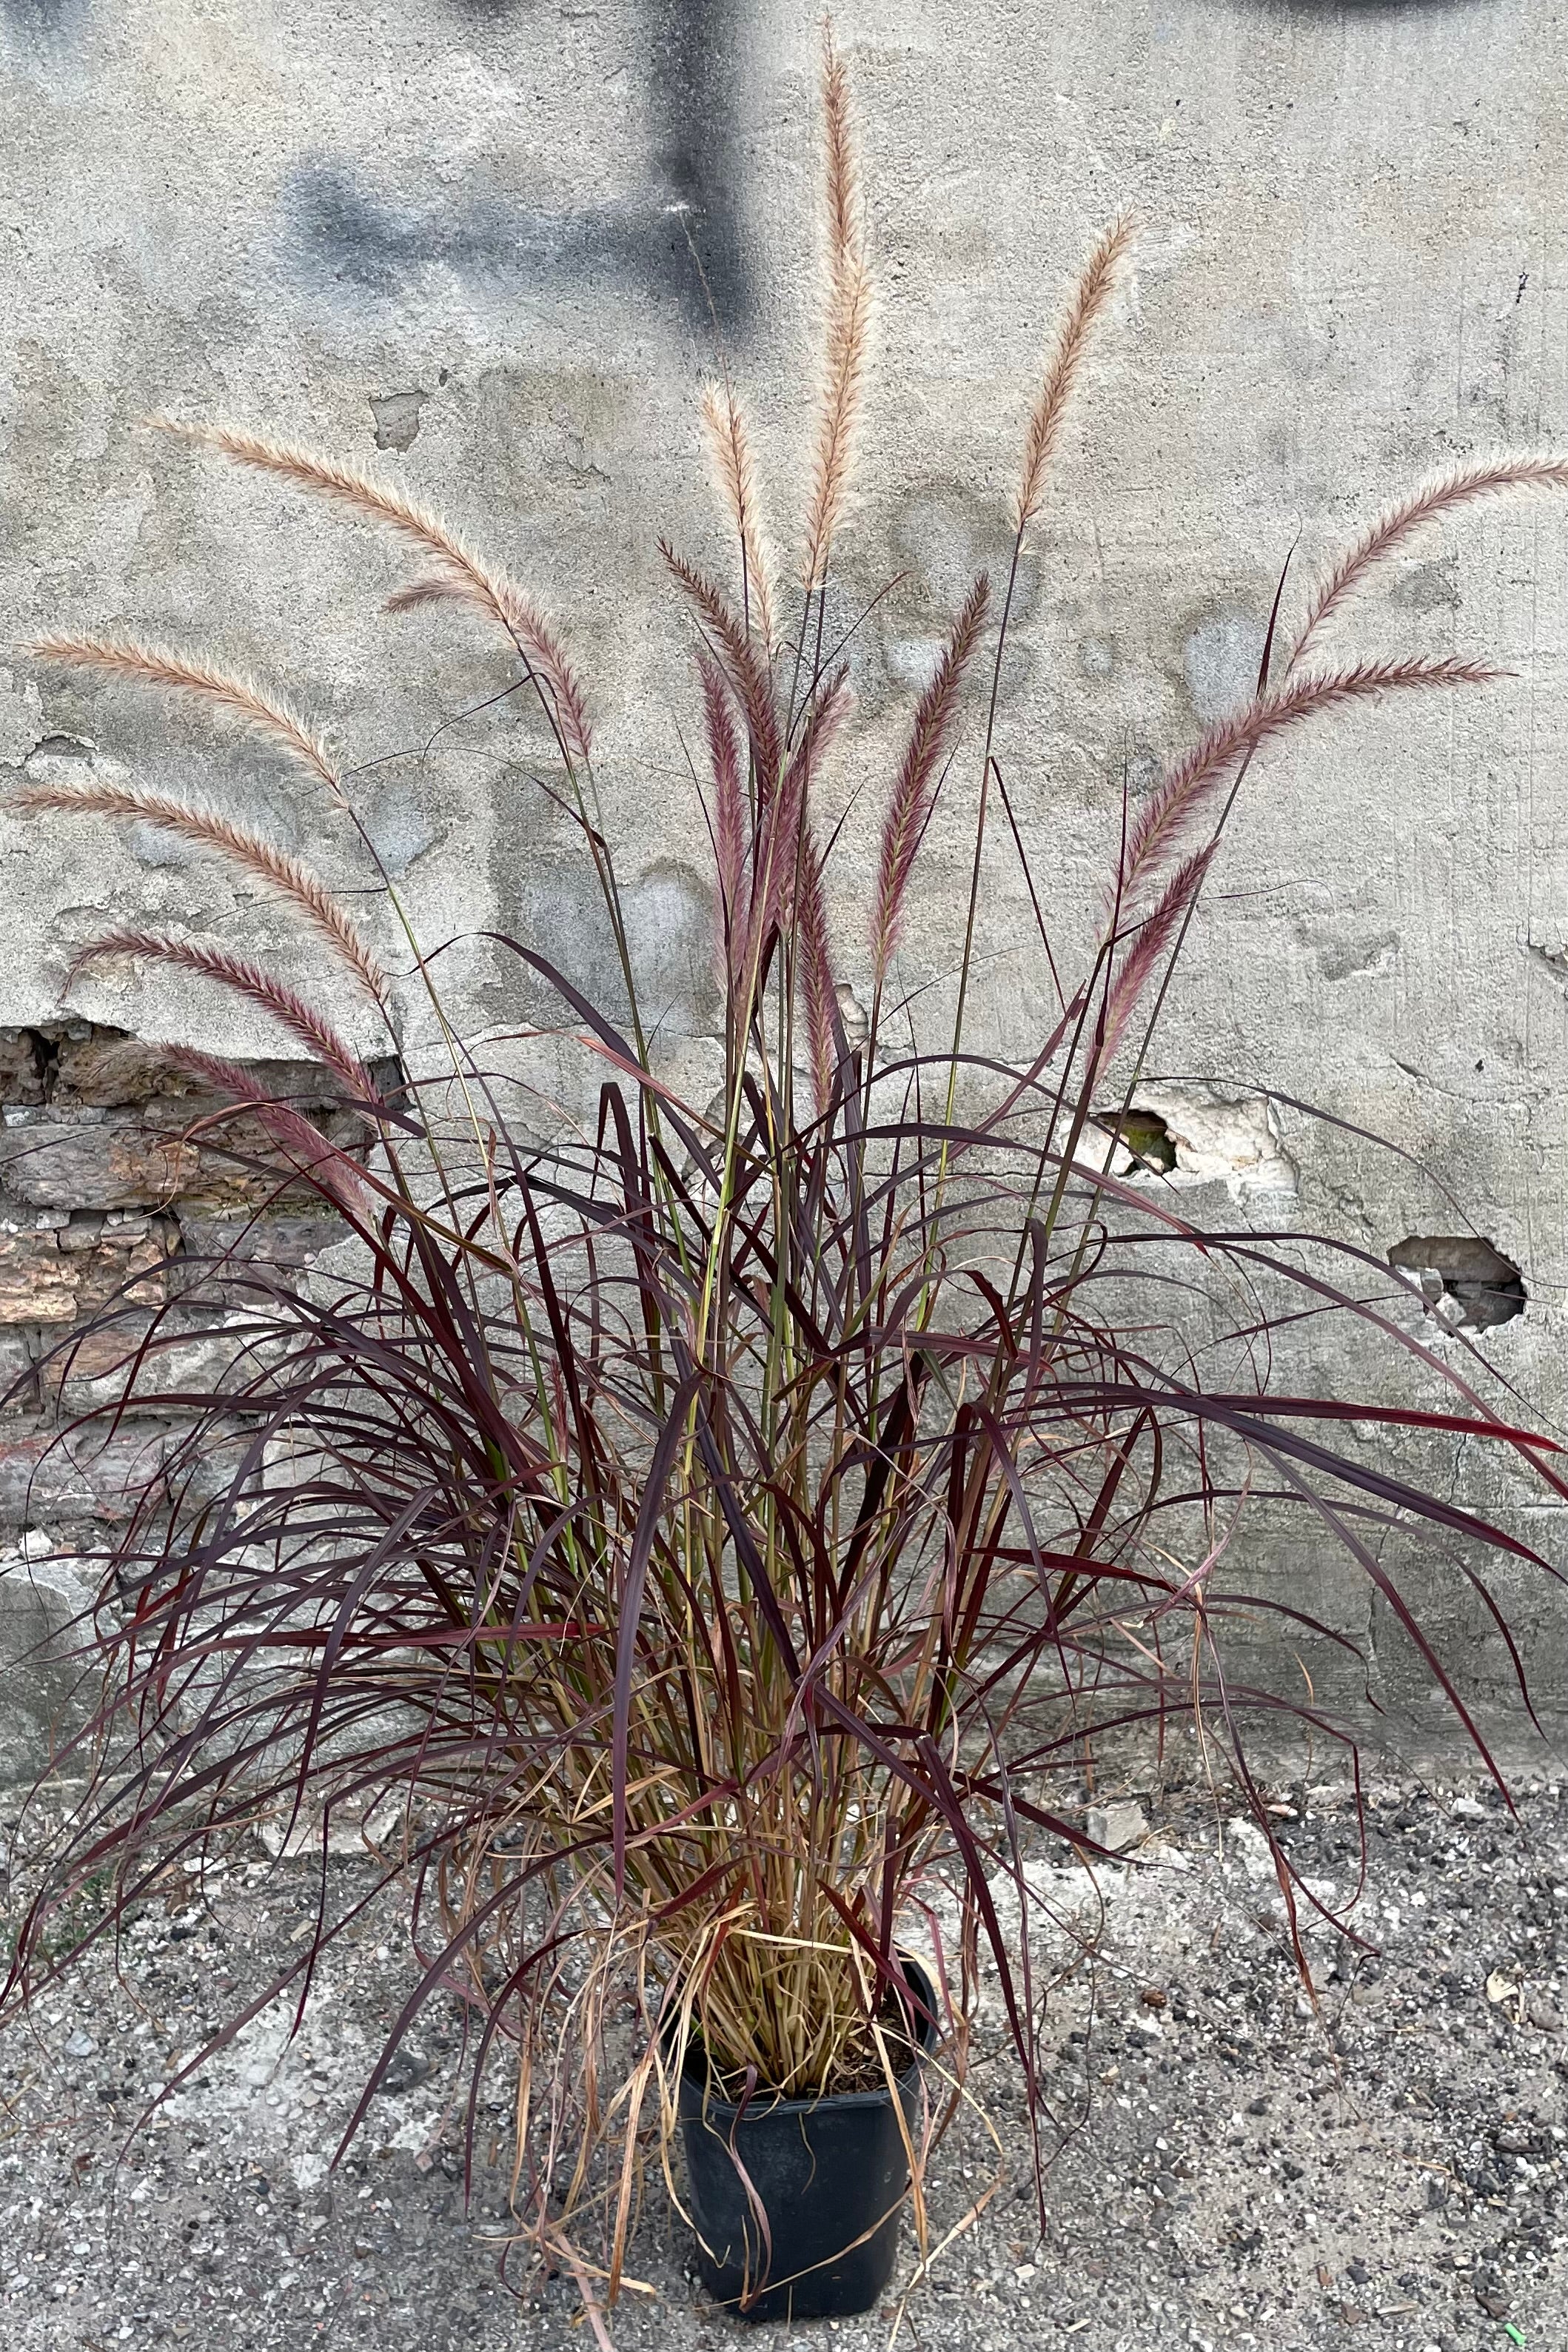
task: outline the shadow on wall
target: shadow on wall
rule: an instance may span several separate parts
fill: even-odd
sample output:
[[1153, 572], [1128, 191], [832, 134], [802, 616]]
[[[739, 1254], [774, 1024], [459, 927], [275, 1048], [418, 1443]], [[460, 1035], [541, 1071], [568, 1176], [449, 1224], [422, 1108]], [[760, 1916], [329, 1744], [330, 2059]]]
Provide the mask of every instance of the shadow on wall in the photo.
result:
[[0, 0], [0, 28], [21, 39], [26, 38], [56, 40], [76, 33], [86, 25], [90, 0]]
[[[522, 207], [502, 194], [443, 190], [426, 205], [410, 205], [368, 187], [347, 167], [324, 160], [298, 172], [284, 196], [290, 242], [308, 265], [336, 282], [383, 297], [401, 293], [426, 267], [442, 267], [468, 282], [608, 284], [676, 300], [690, 327], [710, 331], [710, 300], [721, 332], [743, 329], [754, 313], [754, 286], [741, 237], [739, 201], [745, 157], [740, 134], [743, 0], [639, 0], [635, 17], [641, 51], [633, 67], [645, 91], [651, 149], [647, 179], [622, 198], [586, 209], [553, 211]], [[524, 56], [538, 16], [530, 0], [447, 0], [447, 9], [471, 21], [478, 34], [514, 29]]]

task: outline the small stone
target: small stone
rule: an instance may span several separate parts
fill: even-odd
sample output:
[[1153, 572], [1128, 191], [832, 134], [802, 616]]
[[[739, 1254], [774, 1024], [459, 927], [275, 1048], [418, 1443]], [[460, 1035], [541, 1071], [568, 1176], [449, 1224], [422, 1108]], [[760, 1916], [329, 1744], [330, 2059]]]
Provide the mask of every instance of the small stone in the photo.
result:
[[378, 2086], [378, 2095], [399, 2096], [425, 2081], [432, 2070], [430, 2062], [414, 2050], [404, 2046], [395, 2053]]
[[1114, 1853], [1125, 1853], [1146, 1839], [1149, 1833], [1148, 1823], [1142, 1806], [1134, 1801], [1088, 1809], [1085, 1824], [1088, 1835], [1094, 1843]]
[[83, 2059], [96, 2055], [99, 2045], [85, 2031], [78, 2029], [64, 2045], [66, 2056]]
[[1458, 1819], [1473, 1822], [1484, 1821], [1487, 1817], [1487, 1808], [1473, 1797], [1462, 1796], [1455, 1800], [1451, 1808], [1452, 1814]]

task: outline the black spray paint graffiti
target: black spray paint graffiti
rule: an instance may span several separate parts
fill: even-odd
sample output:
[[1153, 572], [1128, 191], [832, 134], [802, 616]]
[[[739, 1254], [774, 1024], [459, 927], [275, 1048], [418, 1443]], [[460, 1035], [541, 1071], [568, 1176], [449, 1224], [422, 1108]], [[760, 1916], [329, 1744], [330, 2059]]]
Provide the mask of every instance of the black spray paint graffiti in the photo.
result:
[[[738, 0], [644, 0], [637, 71], [647, 95], [652, 152], [645, 186], [610, 204], [568, 212], [530, 210], [491, 189], [465, 194], [445, 189], [426, 205], [400, 202], [371, 191], [351, 171], [331, 163], [316, 163], [296, 173], [286, 197], [293, 244], [336, 282], [383, 297], [396, 294], [427, 266], [444, 267], [463, 279], [505, 287], [595, 282], [644, 291], [678, 308], [697, 331], [710, 330], [709, 299], [723, 334], [744, 329], [753, 312], [754, 290], [739, 225], [742, 154], [737, 131], [742, 30]], [[531, 16], [507, 0], [456, 0], [463, 13], [498, 33]]]
[[33, 37], [39, 40], [58, 38], [78, 29], [85, 16], [87, 0], [0, 0], [0, 17], [16, 37]]

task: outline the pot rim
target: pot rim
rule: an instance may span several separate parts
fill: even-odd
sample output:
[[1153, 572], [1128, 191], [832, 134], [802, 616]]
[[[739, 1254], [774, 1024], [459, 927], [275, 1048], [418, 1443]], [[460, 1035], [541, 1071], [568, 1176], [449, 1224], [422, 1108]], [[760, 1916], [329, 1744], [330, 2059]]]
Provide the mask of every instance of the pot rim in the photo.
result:
[[[689, 2085], [701, 2098], [701, 2116], [739, 2120], [741, 2129], [758, 2120], [813, 2114], [827, 2106], [841, 2112], [890, 2104], [890, 2093], [886, 2082], [877, 2089], [819, 2094], [807, 2097], [766, 2098], [761, 2090], [743, 2106], [711, 2091], [712, 2072], [700, 2063], [698, 2050], [689, 2047], [682, 2068], [682, 2087]], [[900, 2091], [917, 2083], [921, 2065], [936, 2046], [939, 2035], [935, 2014], [936, 1990], [929, 1973], [918, 1958], [901, 1952], [896, 1958], [912, 1990], [929, 2013], [919, 2021], [919, 2042], [908, 2067], [894, 2079]]]

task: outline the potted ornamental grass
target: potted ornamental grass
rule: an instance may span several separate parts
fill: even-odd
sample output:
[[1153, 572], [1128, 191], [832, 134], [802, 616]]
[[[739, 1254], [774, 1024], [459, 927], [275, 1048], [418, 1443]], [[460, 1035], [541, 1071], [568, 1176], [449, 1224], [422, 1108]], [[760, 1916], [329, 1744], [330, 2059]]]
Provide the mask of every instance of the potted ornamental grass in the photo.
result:
[[[157, 1382], [160, 1411], [183, 1417], [173, 1461], [106, 1549], [89, 1642], [106, 1696], [76, 1748], [91, 1777], [20, 1930], [5, 1999], [22, 2004], [147, 1894], [163, 1869], [279, 1815], [327, 1841], [335, 1817], [396, 1802], [377, 1878], [405, 1885], [415, 1975], [349, 2134], [425, 2003], [457, 1997], [471, 2017], [471, 2100], [503, 2064], [515, 2089], [515, 2214], [541, 2263], [571, 2272], [602, 2337], [647, 2180], [664, 2175], [711, 2294], [749, 2318], [861, 2309], [885, 2288], [906, 2201], [924, 2248], [923, 2168], [964, 2089], [977, 1987], [994, 1988], [1032, 2116], [1046, 2094], [1031, 1857], [1097, 1851], [1065, 1800], [1091, 1748], [1197, 1722], [1269, 1837], [1289, 1906], [1299, 1894], [1245, 1755], [1247, 1725], [1285, 1703], [1227, 1668], [1226, 1554], [1255, 1502], [1299, 1509], [1361, 1569], [1464, 1709], [1383, 1550], [1388, 1529], [1414, 1530], [1473, 1581], [1487, 1553], [1545, 1565], [1521, 1539], [1390, 1467], [1391, 1433], [1458, 1432], [1562, 1496], [1554, 1447], [1487, 1405], [1464, 1348], [1425, 1346], [1386, 1269], [1332, 1242], [1193, 1223], [1130, 1109], [1235, 794], [1306, 725], [1373, 698], [1476, 691], [1496, 673], [1470, 657], [1334, 658], [1331, 624], [1415, 534], [1485, 496], [1568, 487], [1568, 462], [1531, 456], [1469, 466], [1392, 509], [1302, 597], [1282, 583], [1256, 692], [1128, 803], [1086, 956], [1052, 938], [1059, 868], [1002, 780], [993, 734], [1031, 540], [1091, 340], [1114, 308], [1132, 233], [1114, 224], [1079, 276], [1022, 432], [1008, 571], [963, 596], [885, 776], [858, 780], [879, 827], [853, 935], [827, 919], [836, 840], [823, 780], [858, 744], [834, 583], [867, 387], [871, 276], [849, 89], [830, 37], [823, 71], [825, 323], [813, 455], [795, 562], [771, 560], [744, 406], [726, 379], [702, 411], [735, 558], [725, 578], [662, 550], [693, 668], [681, 729], [710, 848], [723, 1081], [710, 1099], [683, 1093], [638, 991], [614, 802], [595, 777], [595, 695], [531, 592], [384, 479], [230, 426], [178, 428], [185, 440], [391, 538], [413, 561], [396, 607], [462, 606], [549, 727], [555, 772], [542, 779], [600, 892], [620, 978], [608, 995], [574, 977], [571, 940], [496, 940], [555, 1013], [524, 1040], [574, 1073], [572, 1103], [518, 1089], [493, 1033], [476, 1045], [322, 736], [280, 695], [185, 651], [126, 637], [48, 639], [39, 657], [198, 700], [277, 748], [367, 863], [352, 903], [272, 841], [198, 802], [114, 779], [24, 784], [13, 807], [153, 826], [268, 891], [320, 950], [321, 983], [307, 995], [214, 938], [115, 924], [71, 968], [129, 957], [247, 999], [327, 1071], [353, 1118], [331, 1136], [232, 1062], [167, 1049], [268, 1138], [252, 1172], [330, 1207], [344, 1239], [305, 1279], [233, 1253], [182, 1276], [222, 1278], [233, 1344], [220, 1374]], [[999, 840], [1024, 859], [1055, 1012], [1023, 1061], [1002, 1063], [974, 1024], [988, 856]], [[1269, 1332], [1305, 1314], [1345, 1318], [1427, 1383], [1426, 1403], [1277, 1390]], [[908, 968], [938, 802], [973, 829], [961, 962], [936, 990]], [[182, 1340], [166, 1310], [124, 1299], [125, 1372], [114, 1415]], [[278, 1956], [269, 1992], [302, 1998], [332, 1924]], [[114, 1895], [96, 1926], [58, 1940], [80, 1888], [109, 1872]]]

